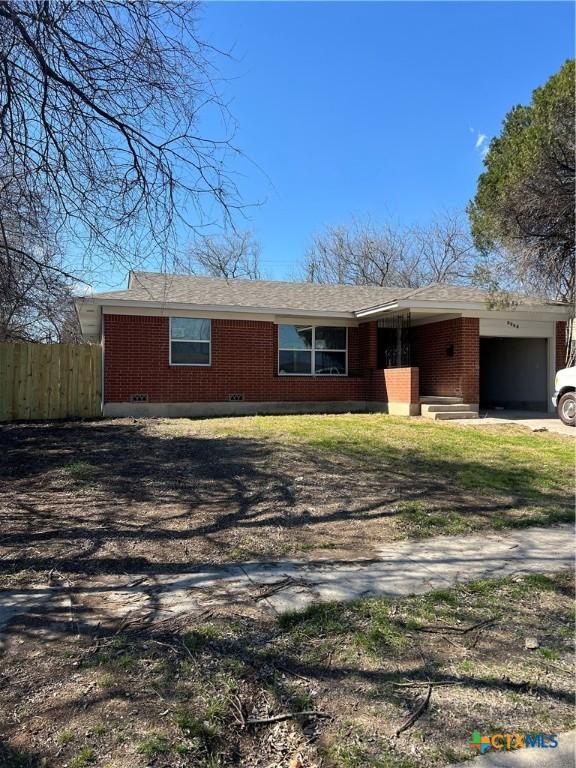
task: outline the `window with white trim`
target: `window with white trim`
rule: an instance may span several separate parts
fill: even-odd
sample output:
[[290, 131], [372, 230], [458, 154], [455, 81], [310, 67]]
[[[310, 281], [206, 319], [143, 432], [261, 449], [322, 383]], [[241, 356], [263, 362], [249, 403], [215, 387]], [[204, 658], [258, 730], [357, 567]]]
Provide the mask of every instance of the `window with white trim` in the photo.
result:
[[170, 321], [170, 365], [203, 366], [209, 366], [211, 362], [211, 320], [202, 318], [172, 317]]
[[280, 324], [278, 328], [278, 375], [314, 375], [343, 376], [347, 375], [347, 328], [330, 326], [290, 325]]

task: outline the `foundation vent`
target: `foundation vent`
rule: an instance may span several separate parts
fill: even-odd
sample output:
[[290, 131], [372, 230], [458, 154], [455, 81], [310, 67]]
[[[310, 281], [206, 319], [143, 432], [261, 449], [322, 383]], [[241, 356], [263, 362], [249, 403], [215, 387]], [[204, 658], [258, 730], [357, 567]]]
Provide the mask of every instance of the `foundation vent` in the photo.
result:
[[244, 401], [244, 394], [242, 393], [232, 393], [234, 394], [229, 394], [228, 399], [229, 401], [233, 402]]
[[139, 394], [134, 394], [130, 395], [130, 399], [129, 397], [130, 402], [148, 402], [148, 394], [137, 393]]

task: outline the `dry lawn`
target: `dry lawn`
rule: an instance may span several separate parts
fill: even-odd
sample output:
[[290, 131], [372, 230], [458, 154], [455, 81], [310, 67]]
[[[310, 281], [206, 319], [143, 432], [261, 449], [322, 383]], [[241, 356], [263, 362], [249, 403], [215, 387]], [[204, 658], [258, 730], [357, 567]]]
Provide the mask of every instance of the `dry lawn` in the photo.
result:
[[[430, 768], [471, 755], [467, 742], [473, 730], [561, 731], [571, 727], [573, 696], [571, 670], [573, 605], [571, 577], [532, 576], [517, 580], [487, 581], [401, 600], [370, 599], [347, 605], [324, 605], [278, 619], [234, 607], [205, 615], [202, 620], [96, 628], [74, 621], [59, 626], [24, 616], [15, 618], [3, 640], [0, 659], [0, 763], [3, 768], [78, 768], [93, 765], [111, 768], [230, 768]], [[72, 585], [87, 575], [185, 572], [201, 564], [262, 557], [359, 557], [394, 539], [548, 523], [571, 519], [573, 445], [570, 439], [506, 427], [453, 426], [375, 415], [244, 418], [200, 421], [123, 420], [82, 423], [9, 425], [0, 428], [1, 527], [0, 532], [0, 587], [30, 586], [56, 579]], [[449, 682], [433, 688], [430, 708], [398, 739], [393, 732], [419, 706], [427, 680]], [[281, 723], [249, 725], [249, 718], [285, 713], [295, 716]], [[539, 648], [527, 651], [524, 640], [536, 636]], [[304, 710], [322, 711], [327, 718], [297, 715]]]
[[[106, 766], [110, 768], [228, 768], [235, 765], [254, 768], [434, 768], [471, 757], [471, 732], [559, 733], [573, 727], [573, 575], [549, 577], [535, 574], [522, 578], [480, 582], [400, 600], [370, 599], [346, 605], [324, 604], [274, 620], [226, 613], [206, 616], [203, 623], [167, 623], [83, 636], [53, 634], [22, 621], [6, 641], [0, 677], [0, 730], [6, 737], [0, 756], [2, 768]], [[420, 704], [428, 681], [449, 683], [433, 687], [430, 706], [414, 724], [397, 738], [394, 732]], [[287, 713], [295, 717], [282, 723], [250, 725], [248, 720]], [[329, 717], [298, 716], [303, 711], [320, 711]], [[536, 638], [539, 648], [526, 650], [526, 638]]]
[[0, 546], [0, 586], [44, 580], [51, 568], [72, 581], [87, 574], [153, 573], [187, 571], [200, 564], [260, 558], [297, 557], [354, 557], [373, 554], [378, 545], [397, 539], [557, 522], [572, 519], [573, 442], [565, 436], [532, 433], [520, 427], [475, 428], [375, 415], [259, 417], [205, 420], [126, 420], [1, 426], [0, 431], [0, 475], [2, 487]]

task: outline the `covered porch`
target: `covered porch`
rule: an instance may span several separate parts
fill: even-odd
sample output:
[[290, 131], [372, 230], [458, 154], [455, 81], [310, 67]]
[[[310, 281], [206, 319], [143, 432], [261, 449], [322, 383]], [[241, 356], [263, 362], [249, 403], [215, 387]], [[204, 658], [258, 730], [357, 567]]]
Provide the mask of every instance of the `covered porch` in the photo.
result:
[[553, 412], [551, 401], [556, 370], [563, 366], [565, 347], [565, 322], [523, 311], [477, 311], [441, 312], [430, 307], [415, 307], [382, 312], [361, 327], [368, 341], [367, 350], [370, 361], [369, 399], [386, 403], [388, 412], [406, 415], [422, 415], [433, 419], [476, 418], [480, 410], [499, 408], [527, 411]]

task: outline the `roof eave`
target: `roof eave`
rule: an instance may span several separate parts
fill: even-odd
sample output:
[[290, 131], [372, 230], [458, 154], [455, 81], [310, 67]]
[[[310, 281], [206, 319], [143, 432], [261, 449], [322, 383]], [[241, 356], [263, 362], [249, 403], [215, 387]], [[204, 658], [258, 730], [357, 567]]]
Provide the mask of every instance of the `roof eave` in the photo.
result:
[[377, 305], [372, 307], [368, 307], [354, 312], [354, 317], [359, 318], [368, 317], [377, 314], [382, 313], [393, 310], [399, 308], [402, 302], [398, 302], [391, 302], [381, 305]]
[[569, 317], [573, 311], [571, 305], [558, 303], [554, 304], [539, 303], [529, 304], [519, 304], [514, 307], [500, 309], [496, 308], [490, 309], [485, 301], [414, 300], [406, 299], [366, 308], [354, 312], [355, 318], [365, 318], [396, 310], [423, 310], [469, 312], [497, 312], [501, 311], [510, 312], [533, 312], [557, 315], [561, 317]]
[[178, 311], [178, 310], [210, 312], [277, 315], [301, 317], [305, 316], [316, 317], [330, 317], [342, 319], [355, 319], [354, 311], [316, 310], [302, 308], [270, 307], [239, 305], [209, 304], [200, 304], [185, 302], [157, 301], [147, 301], [138, 299], [110, 298], [101, 298], [96, 295], [92, 297], [84, 297], [76, 300], [75, 304], [85, 306], [90, 304], [104, 307], [125, 306], [137, 308], [144, 308], [170, 310]]

